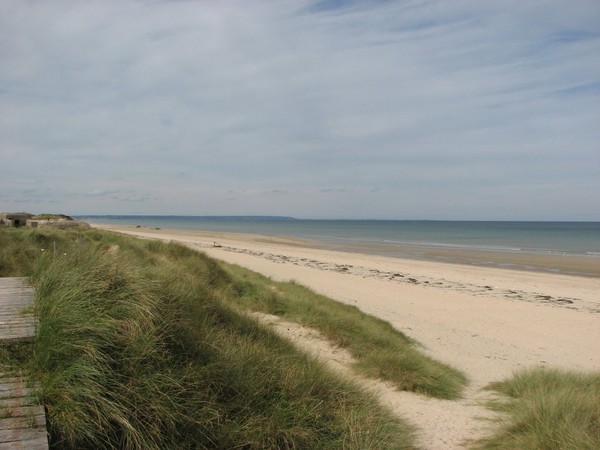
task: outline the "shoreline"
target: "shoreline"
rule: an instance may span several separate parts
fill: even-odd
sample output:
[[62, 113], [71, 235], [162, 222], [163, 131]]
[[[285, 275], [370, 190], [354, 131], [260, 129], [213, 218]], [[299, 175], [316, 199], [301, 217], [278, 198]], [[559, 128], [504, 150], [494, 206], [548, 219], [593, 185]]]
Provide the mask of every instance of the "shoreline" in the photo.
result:
[[161, 227], [152, 227], [131, 225], [98, 223], [90, 222], [91, 226], [99, 228], [146, 231], [148, 232], [161, 231], [176, 235], [190, 235], [217, 240], [239, 240], [247, 242], [278, 243], [298, 247], [353, 254], [384, 257], [403, 260], [463, 265], [478, 267], [534, 272], [592, 278], [600, 278], [600, 257], [565, 254], [546, 254], [536, 253], [499, 251], [479, 249], [450, 248], [422, 245], [398, 244], [388, 245], [379, 243], [353, 242], [344, 243], [315, 241], [292, 237], [224, 231], [210, 231]]

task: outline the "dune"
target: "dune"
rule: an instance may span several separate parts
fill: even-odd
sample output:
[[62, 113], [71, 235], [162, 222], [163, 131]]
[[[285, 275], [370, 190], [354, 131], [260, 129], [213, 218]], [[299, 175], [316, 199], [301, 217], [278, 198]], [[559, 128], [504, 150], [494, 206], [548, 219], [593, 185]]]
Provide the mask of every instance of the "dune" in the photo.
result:
[[[424, 353], [464, 371], [471, 381], [463, 399], [456, 401], [433, 400], [412, 394], [396, 392], [383, 384], [370, 386], [389, 407], [419, 427], [423, 448], [462, 448], [465, 440], [480, 437], [489, 424], [479, 418], [492, 414], [480, 405], [490, 394], [480, 389], [489, 383], [509, 377], [517, 370], [537, 366], [587, 371], [600, 370], [600, 278], [566, 275], [384, 257], [311, 248], [298, 240], [243, 234], [138, 228], [128, 226], [96, 225], [96, 227], [147, 238], [181, 242], [220, 260], [240, 265], [279, 281], [295, 281], [336, 300], [356, 306], [365, 312], [385, 320], [423, 345]], [[334, 359], [340, 350], [324, 350], [317, 338], [314, 345], [320, 355]], [[297, 336], [303, 334], [292, 327], [284, 327]]]

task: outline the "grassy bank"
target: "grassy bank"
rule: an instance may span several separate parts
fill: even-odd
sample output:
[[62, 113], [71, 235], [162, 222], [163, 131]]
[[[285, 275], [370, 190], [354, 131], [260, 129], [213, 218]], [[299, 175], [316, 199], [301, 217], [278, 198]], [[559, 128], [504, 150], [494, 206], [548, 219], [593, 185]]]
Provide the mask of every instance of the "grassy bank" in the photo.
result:
[[400, 449], [413, 447], [412, 429], [381, 407], [371, 396], [343, 381], [285, 341], [232, 307], [235, 281], [215, 261], [179, 245], [137, 240], [95, 231], [0, 229], [0, 276], [30, 275], [36, 288], [35, 309], [41, 323], [34, 344], [0, 349], [0, 370], [24, 370], [39, 384], [38, 395], [47, 410], [51, 443], [56, 448], [117, 448], [121, 449], [184, 448], [235, 448], [256, 449], [297, 448]]
[[600, 373], [587, 374], [540, 368], [519, 373], [511, 379], [491, 384], [488, 388], [502, 396], [488, 406], [500, 412], [504, 418], [495, 433], [486, 439], [479, 441], [473, 448], [480, 449], [531, 449], [560, 450], [564, 449], [591, 450], [600, 448]]
[[235, 281], [232, 285], [237, 303], [246, 308], [271, 314], [317, 329], [334, 344], [347, 349], [357, 361], [356, 368], [367, 376], [392, 382], [398, 389], [420, 393], [439, 398], [452, 399], [458, 398], [467, 382], [466, 377], [456, 369], [423, 355], [414, 341], [393, 327], [389, 323], [363, 313], [356, 307], [340, 303], [318, 294], [300, 285], [293, 283], [278, 283], [238, 266], [224, 265]]

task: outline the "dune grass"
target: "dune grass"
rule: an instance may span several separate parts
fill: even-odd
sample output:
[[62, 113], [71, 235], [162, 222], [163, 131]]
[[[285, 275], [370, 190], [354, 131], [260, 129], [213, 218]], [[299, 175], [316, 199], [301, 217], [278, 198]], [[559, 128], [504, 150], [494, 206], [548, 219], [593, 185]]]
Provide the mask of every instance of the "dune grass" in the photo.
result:
[[162, 449], [166, 448], [321, 449], [414, 449], [412, 428], [381, 407], [372, 396], [342, 380], [266, 328], [231, 306], [234, 302], [231, 275], [222, 270], [218, 263], [203, 255], [179, 245], [139, 240], [96, 231], [0, 229], [0, 274], [5, 275], [30, 275], [36, 288], [35, 309], [40, 321], [36, 339], [30, 346], [0, 349], [0, 366], [7, 370], [25, 370], [38, 385], [38, 395], [47, 412], [52, 448]]
[[490, 408], [500, 412], [503, 418], [494, 434], [476, 443], [473, 449], [498, 449], [591, 450], [600, 448], [600, 373], [586, 373], [570, 372], [553, 369], [537, 368], [517, 373], [512, 379], [490, 384], [487, 389], [497, 392], [502, 396], [489, 404]]
[[236, 293], [233, 297], [239, 306], [279, 316], [287, 320], [296, 321], [306, 326], [317, 329], [335, 345], [346, 348], [357, 361], [356, 368], [367, 376], [392, 382], [400, 390], [415, 392], [438, 398], [453, 399], [460, 397], [461, 393], [467, 382], [467, 377], [454, 368], [434, 360], [421, 353], [416, 342], [391, 326], [389, 323], [361, 312], [358, 308], [338, 302], [318, 294], [296, 283], [279, 283], [235, 265], [224, 265], [235, 281], [232, 286]]
[[0, 226], [0, 276], [4, 277], [13, 276], [29, 276], [32, 272], [34, 266], [40, 257], [45, 253], [64, 252], [66, 244], [71, 251], [72, 242], [66, 243], [63, 237], [59, 235], [52, 230], [45, 230], [43, 231], [30, 228], [16, 228]]

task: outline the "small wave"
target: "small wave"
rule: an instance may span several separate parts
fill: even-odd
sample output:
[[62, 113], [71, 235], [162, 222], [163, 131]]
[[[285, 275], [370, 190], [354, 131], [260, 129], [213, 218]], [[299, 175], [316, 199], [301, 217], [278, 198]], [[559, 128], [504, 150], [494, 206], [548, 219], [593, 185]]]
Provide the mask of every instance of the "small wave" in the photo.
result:
[[506, 253], [515, 253], [532, 254], [552, 256], [584, 256], [594, 258], [600, 258], [600, 252], [591, 251], [583, 252], [555, 249], [543, 248], [525, 247], [507, 246], [487, 244], [461, 244], [418, 241], [411, 241], [391, 240], [387, 239], [382, 241], [383, 243], [394, 246], [402, 246], [422, 248], [456, 250], [483, 251]]
[[[524, 249], [519, 247], [513, 247], [489, 245], [452, 244], [448, 243], [426, 242], [383, 240], [384, 243], [402, 246], [403, 245], [408, 246], [421, 247], [438, 248], [453, 249], [460, 250], [460, 249], [473, 250], [507, 252], [517, 252], [524, 251]], [[533, 251], [532, 249], [527, 251]]]

